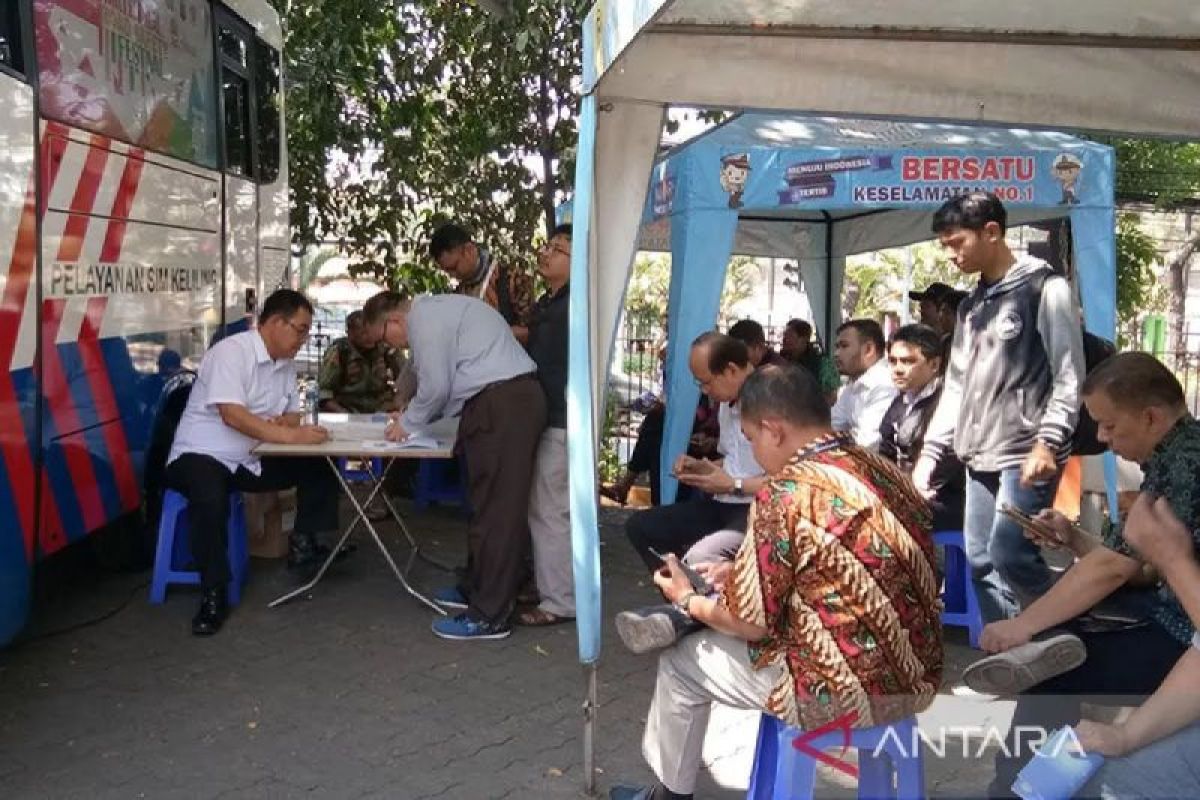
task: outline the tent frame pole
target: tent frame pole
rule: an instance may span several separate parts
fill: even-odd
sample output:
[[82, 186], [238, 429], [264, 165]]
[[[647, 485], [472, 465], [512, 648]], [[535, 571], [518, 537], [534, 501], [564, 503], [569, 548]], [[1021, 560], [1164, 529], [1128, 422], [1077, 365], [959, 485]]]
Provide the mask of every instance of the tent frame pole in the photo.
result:
[[596, 714], [598, 706], [597, 697], [597, 681], [598, 671], [596, 662], [592, 662], [585, 665], [585, 671], [587, 686], [585, 700], [583, 706], [584, 721], [583, 740], [583, 754], [584, 788], [587, 795], [594, 796], [596, 791], [595, 745], [595, 732]]

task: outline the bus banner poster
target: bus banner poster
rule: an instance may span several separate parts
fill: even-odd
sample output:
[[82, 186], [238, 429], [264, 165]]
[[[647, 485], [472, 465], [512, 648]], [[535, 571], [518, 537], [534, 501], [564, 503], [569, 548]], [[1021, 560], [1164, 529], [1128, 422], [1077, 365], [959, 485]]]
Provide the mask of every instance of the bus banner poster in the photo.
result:
[[43, 115], [97, 133], [209, 167], [216, 167], [216, 108], [210, 6], [202, 0], [34, 0], [35, 39], [40, 69], [40, 101]]

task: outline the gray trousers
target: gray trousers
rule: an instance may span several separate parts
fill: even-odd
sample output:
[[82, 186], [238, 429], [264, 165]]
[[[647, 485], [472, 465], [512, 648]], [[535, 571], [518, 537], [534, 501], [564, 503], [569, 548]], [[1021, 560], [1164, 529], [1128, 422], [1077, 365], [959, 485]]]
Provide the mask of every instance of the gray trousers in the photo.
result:
[[1080, 796], [1092, 797], [1094, 789], [1103, 800], [1131, 800], [1143, 798], [1154, 800], [1182, 800], [1200, 797], [1200, 723], [1195, 723], [1189, 727], [1120, 758], [1108, 759], [1094, 780]]
[[544, 430], [539, 440], [529, 501], [528, 520], [531, 535], [536, 583], [541, 600], [538, 608], [560, 617], [575, 617], [575, 604], [569, 503], [566, 429], [552, 427]]
[[713, 701], [737, 709], [763, 709], [771, 691], [783, 674], [783, 666], [771, 665], [757, 671], [750, 662], [747, 642], [711, 629], [706, 629], [684, 637], [660, 654], [655, 690], [643, 739], [643, 755], [660, 780], [672, 793], [693, 794], [702, 758], [702, 748]]

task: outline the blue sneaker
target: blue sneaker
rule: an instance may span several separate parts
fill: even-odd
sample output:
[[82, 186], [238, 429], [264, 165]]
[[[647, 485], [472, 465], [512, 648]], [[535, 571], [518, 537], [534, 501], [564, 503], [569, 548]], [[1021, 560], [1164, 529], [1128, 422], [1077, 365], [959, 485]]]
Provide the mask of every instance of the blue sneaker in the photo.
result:
[[500, 639], [508, 637], [512, 632], [509, 625], [472, 620], [464, 613], [451, 618], [447, 618], [436, 620], [431, 627], [434, 634], [441, 638], [455, 640]]
[[439, 605], [445, 608], [451, 609], [464, 610], [468, 609], [468, 603], [465, 597], [457, 586], [447, 586], [441, 588], [434, 592], [433, 597], [434, 601]]

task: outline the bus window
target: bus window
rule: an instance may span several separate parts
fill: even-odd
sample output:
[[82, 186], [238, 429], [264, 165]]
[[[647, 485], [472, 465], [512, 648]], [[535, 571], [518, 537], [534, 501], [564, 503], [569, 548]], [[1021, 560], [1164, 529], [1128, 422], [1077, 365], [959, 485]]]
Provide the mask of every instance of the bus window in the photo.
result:
[[13, 2], [7, 2], [0, 10], [0, 65], [16, 72], [24, 74], [24, 66], [21, 45], [21, 25], [18, 4]]
[[225, 165], [228, 172], [248, 177], [253, 177], [253, 161], [251, 148], [249, 115], [250, 109], [248, 82], [240, 76], [227, 72], [222, 76], [225, 126]]
[[253, 65], [249, 61], [250, 38], [248, 31], [222, 19], [218, 27], [218, 51], [220, 55], [221, 83], [222, 88], [225, 150], [224, 166], [227, 172], [249, 178], [255, 177], [254, 160], [252, 92], [251, 74]]
[[280, 83], [280, 60], [278, 51], [261, 41], [256, 41], [256, 91], [259, 162], [259, 180], [267, 185], [277, 180], [280, 170], [281, 146]]

